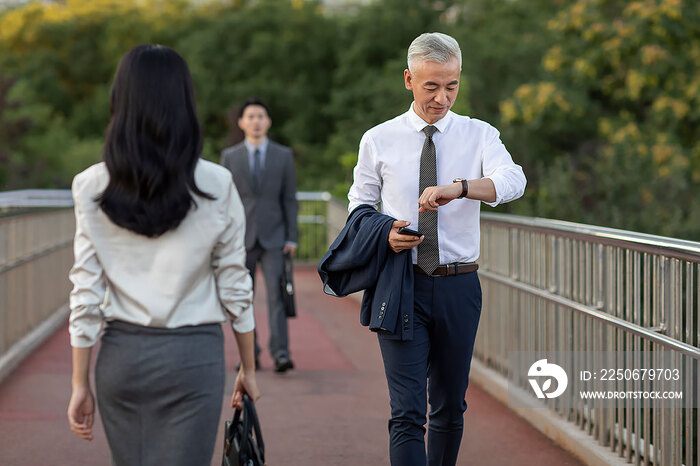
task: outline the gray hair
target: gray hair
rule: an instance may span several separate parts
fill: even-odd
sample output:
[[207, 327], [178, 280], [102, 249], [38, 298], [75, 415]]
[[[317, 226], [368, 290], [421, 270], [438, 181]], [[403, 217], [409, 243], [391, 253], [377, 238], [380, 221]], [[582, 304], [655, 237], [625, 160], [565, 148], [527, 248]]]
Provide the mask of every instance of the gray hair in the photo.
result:
[[452, 58], [457, 58], [461, 70], [462, 64], [462, 54], [458, 42], [452, 37], [442, 33], [435, 32], [433, 33], [424, 33], [417, 37], [411, 44], [408, 49], [407, 62], [409, 70], [411, 70], [414, 63], [418, 61], [430, 61], [440, 63], [448, 63]]

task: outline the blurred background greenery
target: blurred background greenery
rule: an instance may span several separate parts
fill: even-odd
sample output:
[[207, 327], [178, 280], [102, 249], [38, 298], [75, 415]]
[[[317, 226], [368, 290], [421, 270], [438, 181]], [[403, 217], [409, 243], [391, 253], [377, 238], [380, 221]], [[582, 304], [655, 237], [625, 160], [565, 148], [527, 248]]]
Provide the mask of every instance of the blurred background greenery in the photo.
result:
[[523, 166], [529, 181], [525, 197], [517, 202], [498, 208], [502, 211], [567, 220], [700, 240], [700, 7], [698, 0], [377, 0], [332, 7], [322, 2], [299, 0], [237, 0], [202, 2], [154, 0], [66, 0], [58, 2], [32, 2], [0, 10], [0, 189], [68, 188], [73, 175], [101, 158], [102, 141], [109, 116], [108, 92], [118, 60], [129, 48], [146, 41], [172, 46], [188, 61], [195, 82], [199, 114], [206, 139], [204, 157], [218, 161], [220, 150], [232, 142], [228, 112], [249, 95], [259, 96], [271, 105], [273, 122], [271, 137], [294, 148], [300, 190], [328, 190], [343, 198], [351, 182], [360, 136], [370, 127], [407, 110], [412, 96], [403, 88], [406, 49], [413, 38], [426, 31], [451, 33], [461, 44], [464, 57], [462, 88], [454, 110], [489, 122], [501, 130], [502, 139], [517, 162]]

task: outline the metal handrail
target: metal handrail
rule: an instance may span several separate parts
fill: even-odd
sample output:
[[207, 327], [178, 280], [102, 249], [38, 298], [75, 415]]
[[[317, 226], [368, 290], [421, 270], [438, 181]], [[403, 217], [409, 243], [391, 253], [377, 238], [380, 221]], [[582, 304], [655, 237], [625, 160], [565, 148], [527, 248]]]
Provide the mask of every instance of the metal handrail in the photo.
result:
[[[517, 390], [584, 431], [601, 446], [606, 447], [636, 466], [650, 464], [666, 466], [694, 462], [700, 447], [697, 418], [700, 363], [700, 243], [640, 233], [554, 220], [482, 212], [480, 272], [484, 294], [484, 305], [474, 354], [477, 359], [509, 381], [509, 389]], [[683, 371], [684, 408], [665, 408], [656, 400], [617, 399], [611, 407], [600, 400], [578, 400], [573, 407], [553, 400], [535, 400], [527, 378], [516, 378], [510, 355], [525, 348], [536, 350], [538, 354], [555, 354], [559, 351], [578, 352], [582, 367], [591, 367], [599, 350], [617, 354], [618, 368], [651, 367], [664, 360]], [[634, 381], [618, 380], [615, 387], [623, 391], [635, 386]], [[624, 362], [635, 351], [641, 359]]]
[[73, 203], [70, 190], [62, 189], [54, 190], [21, 190], [0, 192], [0, 208], [50, 207], [71, 207]]
[[624, 246], [640, 252], [661, 253], [668, 256], [686, 260], [700, 260], [700, 243], [691, 241], [611, 228], [536, 217], [527, 217], [509, 214], [487, 213], [481, 213], [482, 220], [509, 225], [516, 225], [524, 229], [573, 238], [587, 240], [606, 245], [617, 246]]
[[[74, 231], [73, 202], [70, 189], [57, 190], [25, 190], [0, 192], [0, 330], [0, 381], [39, 341], [33, 340], [46, 338], [56, 326], [64, 321], [70, 286], [67, 275], [73, 259], [72, 248]], [[301, 191], [297, 193], [300, 208], [298, 217], [299, 231], [297, 262], [317, 261], [325, 251], [329, 234], [327, 208], [331, 203], [331, 193]], [[44, 326], [48, 322], [54, 322], [49, 327]]]
[[[20, 190], [0, 192], [0, 208], [46, 207], [72, 207], [73, 205], [71, 190], [67, 189], [40, 190], [35, 189], [30, 190]], [[332, 196], [329, 192], [325, 191], [321, 192], [315, 191], [299, 191], [295, 194], [298, 201], [321, 201], [326, 202], [330, 200]]]
[[601, 322], [607, 323], [652, 342], [661, 344], [667, 348], [689, 356], [696, 359], [700, 359], [700, 348], [690, 345], [644, 327], [634, 324], [591, 307], [538, 288], [485, 270], [480, 270], [480, 276], [528, 293], [556, 304], [561, 305]]

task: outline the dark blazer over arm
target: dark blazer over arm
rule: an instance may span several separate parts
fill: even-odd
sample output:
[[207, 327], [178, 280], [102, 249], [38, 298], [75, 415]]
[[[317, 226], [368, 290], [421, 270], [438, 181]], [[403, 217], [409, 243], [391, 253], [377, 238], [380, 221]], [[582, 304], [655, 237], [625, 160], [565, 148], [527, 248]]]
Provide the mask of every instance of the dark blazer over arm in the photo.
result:
[[378, 212], [371, 206], [364, 204], [357, 207], [349, 216], [345, 226], [331, 245], [318, 266], [318, 272], [323, 282], [325, 293], [341, 297], [364, 289], [359, 321], [371, 330], [384, 333], [389, 337], [409, 341], [413, 336], [413, 271], [410, 250], [395, 253], [389, 248], [388, 238], [394, 219]]

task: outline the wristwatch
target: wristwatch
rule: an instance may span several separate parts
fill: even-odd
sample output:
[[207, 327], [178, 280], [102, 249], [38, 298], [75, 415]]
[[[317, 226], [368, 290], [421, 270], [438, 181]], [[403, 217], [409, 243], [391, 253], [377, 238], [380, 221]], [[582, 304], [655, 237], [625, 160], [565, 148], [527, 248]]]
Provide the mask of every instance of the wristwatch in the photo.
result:
[[456, 183], [461, 182], [462, 186], [462, 191], [458, 198], [464, 198], [467, 196], [468, 192], [468, 183], [466, 179], [462, 178], [457, 178], [453, 179], [453, 183]]

